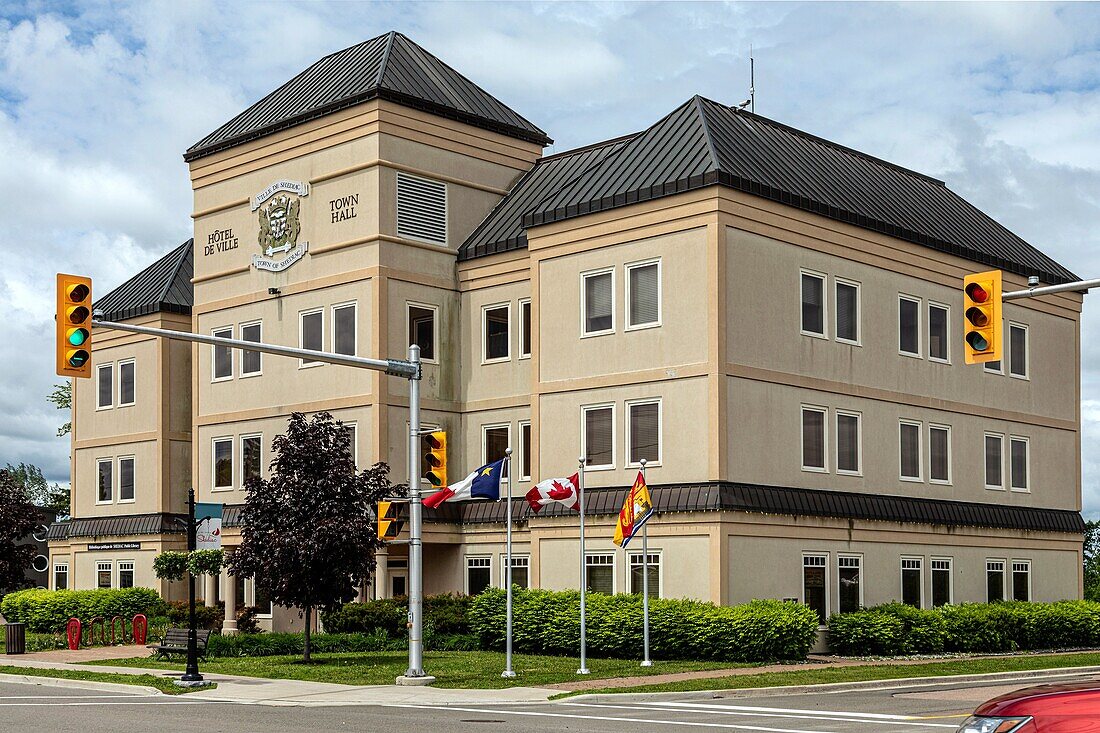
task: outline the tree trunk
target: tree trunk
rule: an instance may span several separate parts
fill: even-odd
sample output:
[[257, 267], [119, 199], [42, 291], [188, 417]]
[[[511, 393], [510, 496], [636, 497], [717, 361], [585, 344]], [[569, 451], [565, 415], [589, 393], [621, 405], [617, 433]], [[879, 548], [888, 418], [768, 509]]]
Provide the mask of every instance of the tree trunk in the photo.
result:
[[304, 649], [304, 654], [303, 661], [308, 664], [311, 660], [311, 624], [312, 606], [308, 604], [305, 609]]

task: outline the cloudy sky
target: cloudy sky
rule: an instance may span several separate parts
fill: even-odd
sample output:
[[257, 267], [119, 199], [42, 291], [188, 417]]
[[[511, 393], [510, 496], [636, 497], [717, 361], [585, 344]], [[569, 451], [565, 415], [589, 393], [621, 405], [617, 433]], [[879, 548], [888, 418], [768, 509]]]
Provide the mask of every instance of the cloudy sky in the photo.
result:
[[[558, 151], [644, 128], [695, 93], [732, 104], [747, 97], [749, 47], [755, 50], [758, 113], [937, 177], [1002, 223], [1082, 276], [1100, 278], [1100, 4], [1025, 4], [515, 3], [409, 4], [272, 2], [59, 3], [7, 0], [0, 6], [0, 412], [0, 462], [33, 462], [55, 481], [68, 481], [68, 441], [53, 437], [63, 416], [44, 400], [52, 384], [52, 277], [57, 270], [91, 273], [101, 294], [190, 236], [191, 197], [182, 150], [322, 55], [393, 29], [402, 31], [551, 133]], [[1100, 516], [1100, 293], [1086, 301], [1083, 340], [1085, 514]]]

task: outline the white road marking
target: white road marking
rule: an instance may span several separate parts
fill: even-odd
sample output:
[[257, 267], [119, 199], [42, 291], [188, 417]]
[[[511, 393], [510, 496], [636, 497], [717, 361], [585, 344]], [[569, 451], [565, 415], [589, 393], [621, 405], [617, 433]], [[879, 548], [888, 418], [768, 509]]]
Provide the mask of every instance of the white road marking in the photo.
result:
[[33, 699], [42, 700], [73, 699], [81, 699], [85, 700], [94, 699], [113, 699], [119, 697], [153, 697], [153, 695], [146, 693], [119, 693], [110, 695], [64, 695], [12, 696], [0, 696], [0, 701], [5, 700]]
[[[161, 699], [157, 696], [150, 696], [148, 700], [143, 702], [131, 701], [77, 702], [62, 702], [58, 703], [42, 702], [37, 703], [27, 702], [16, 702], [12, 703], [0, 702], [0, 707], [29, 706], [43, 707], [48, 706], [102, 706], [125, 705], [161, 705], [168, 704], [177, 705], [190, 704], [195, 705], [216, 702], [212, 700], [176, 700], [171, 698]], [[40, 698], [46, 701], [50, 698]], [[158, 699], [150, 699], [156, 697]]]
[[878, 720], [913, 720], [913, 716], [874, 713], [867, 713], [832, 711], [825, 711], [806, 709], [798, 709], [729, 705], [713, 703], [702, 703], [670, 701], [666, 702], [641, 702], [637, 704], [649, 706], [663, 706], [725, 710], [736, 710], [758, 712], [812, 714], [828, 716], [838, 716], [868, 718]]
[[[927, 723], [916, 717], [853, 713], [845, 713], [808, 710], [742, 707], [736, 706], [713, 706], [701, 705], [688, 707], [687, 703], [657, 703], [639, 702], [648, 709], [666, 712], [691, 712], [752, 717], [762, 717], [835, 722], [875, 723], [881, 725], [932, 727], [942, 727], [956, 729], [957, 725], [947, 724]], [[625, 705], [589, 703], [560, 703], [569, 706], [604, 708], [617, 708], [637, 710], [637, 708]], [[666, 707], [675, 704], [679, 707]]]

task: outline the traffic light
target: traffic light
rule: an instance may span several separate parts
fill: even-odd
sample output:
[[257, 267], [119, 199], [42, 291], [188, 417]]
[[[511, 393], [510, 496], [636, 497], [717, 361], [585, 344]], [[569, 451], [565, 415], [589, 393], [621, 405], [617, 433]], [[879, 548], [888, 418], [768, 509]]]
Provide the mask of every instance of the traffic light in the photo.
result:
[[447, 486], [446, 432], [441, 430], [424, 435], [424, 461], [426, 468], [422, 476], [430, 482], [433, 486], [439, 488]]
[[405, 502], [380, 501], [377, 504], [377, 535], [380, 540], [391, 541], [397, 538], [404, 524], [404, 520], [401, 511]]
[[58, 274], [56, 281], [56, 375], [64, 377], [91, 378], [92, 295], [90, 278], [72, 275]]
[[969, 275], [964, 278], [964, 321], [965, 363], [972, 364], [998, 361], [1002, 358], [1003, 324], [1001, 312], [1002, 306], [1002, 274], [1000, 269], [981, 273]]

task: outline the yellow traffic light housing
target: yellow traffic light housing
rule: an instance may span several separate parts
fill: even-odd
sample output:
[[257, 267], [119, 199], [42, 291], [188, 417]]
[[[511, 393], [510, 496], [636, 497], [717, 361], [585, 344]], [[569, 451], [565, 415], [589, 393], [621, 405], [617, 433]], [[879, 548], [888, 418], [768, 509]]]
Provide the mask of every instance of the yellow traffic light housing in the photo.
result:
[[380, 540], [391, 541], [397, 539], [405, 521], [400, 515], [400, 511], [405, 502], [379, 501], [377, 505], [377, 535]]
[[1001, 360], [1003, 353], [1002, 286], [1002, 274], [1000, 269], [981, 273], [969, 275], [964, 278], [964, 347], [966, 364], [993, 362]]
[[92, 295], [90, 278], [72, 275], [58, 274], [56, 283], [56, 375], [64, 377], [91, 378]]
[[423, 476], [434, 487], [439, 488], [447, 486], [447, 445], [446, 432], [441, 430], [424, 435], [424, 462], [426, 467]]

